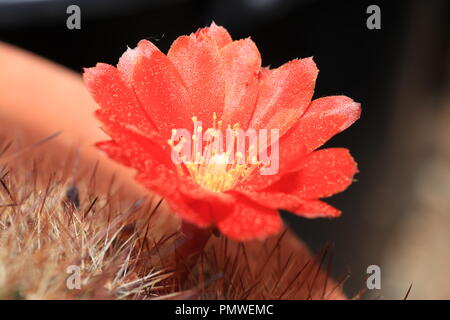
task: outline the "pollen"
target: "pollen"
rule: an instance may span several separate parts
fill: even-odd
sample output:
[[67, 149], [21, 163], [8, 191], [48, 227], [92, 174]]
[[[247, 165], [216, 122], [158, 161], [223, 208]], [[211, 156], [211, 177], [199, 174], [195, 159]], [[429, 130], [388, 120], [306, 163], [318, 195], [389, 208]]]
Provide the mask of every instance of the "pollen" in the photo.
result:
[[204, 131], [201, 123], [196, 116], [192, 116], [193, 129], [188, 136], [176, 136], [181, 131], [174, 129], [172, 131], [172, 137], [167, 142], [178, 155], [182, 162], [177, 165], [179, 174], [191, 176], [193, 180], [203, 187], [214, 192], [224, 192], [233, 188], [238, 184], [245, 181], [253, 172], [261, 167], [261, 163], [257, 161], [256, 150], [256, 142], [250, 139], [249, 146], [246, 145], [245, 134], [240, 128], [238, 123], [232, 124], [228, 124], [225, 130], [221, 119], [218, 122], [216, 112], [212, 116], [212, 127], [208, 128]]

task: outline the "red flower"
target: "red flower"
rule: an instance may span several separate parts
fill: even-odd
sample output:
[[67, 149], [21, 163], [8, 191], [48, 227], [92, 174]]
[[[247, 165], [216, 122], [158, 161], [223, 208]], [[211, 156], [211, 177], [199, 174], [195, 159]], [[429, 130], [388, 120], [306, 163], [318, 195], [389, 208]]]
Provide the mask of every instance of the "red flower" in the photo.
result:
[[[227, 31], [213, 23], [210, 27], [200, 29], [194, 34], [179, 37], [172, 45], [166, 56], [150, 42], [143, 39], [135, 49], [127, 49], [116, 67], [100, 63], [84, 72], [84, 80], [92, 95], [101, 108], [95, 113], [111, 140], [96, 144], [115, 160], [135, 169], [137, 181], [164, 197], [171, 208], [185, 220], [201, 227], [213, 225], [230, 238], [241, 240], [266, 237], [279, 231], [282, 223], [277, 208], [285, 209], [308, 218], [339, 216], [341, 212], [318, 199], [344, 191], [352, 182], [352, 177], [357, 171], [356, 164], [347, 149], [333, 148], [314, 151], [333, 136], [350, 126], [360, 115], [360, 105], [346, 96], [334, 96], [311, 100], [318, 71], [312, 58], [293, 60], [276, 69], [261, 68], [261, 55], [251, 39], [233, 41]], [[217, 155], [210, 158], [202, 158], [195, 164], [192, 159], [183, 158], [183, 163], [177, 164], [171, 159], [174, 129], [184, 128], [193, 130], [192, 120], [201, 120], [204, 128], [224, 128], [230, 125], [235, 129], [279, 129], [279, 165], [278, 174], [260, 175], [261, 164], [247, 159], [239, 165], [217, 163]], [[247, 154], [235, 155], [244, 158], [251, 152], [247, 149]]]

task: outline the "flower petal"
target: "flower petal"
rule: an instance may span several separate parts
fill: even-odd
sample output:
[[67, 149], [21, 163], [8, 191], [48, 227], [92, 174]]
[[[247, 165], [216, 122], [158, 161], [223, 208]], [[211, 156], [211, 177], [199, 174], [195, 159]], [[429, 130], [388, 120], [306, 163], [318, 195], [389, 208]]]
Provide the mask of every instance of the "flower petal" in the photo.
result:
[[[209, 226], [213, 220], [213, 216], [211, 208], [207, 201], [201, 201], [208, 198], [207, 190], [203, 189], [190, 179], [179, 177], [165, 156], [167, 152], [165, 145], [159, 144], [156, 137], [149, 139], [120, 126], [116, 123], [103, 119], [106, 126], [106, 132], [116, 140], [98, 143], [97, 147], [106, 152], [111, 158], [137, 170], [135, 180], [148, 189], [165, 198], [171, 208], [184, 219], [201, 227]], [[185, 195], [195, 195], [198, 199], [189, 197]], [[218, 205], [222, 203], [216, 201]]]
[[361, 111], [360, 104], [355, 102], [350, 98], [343, 96], [331, 96], [317, 99], [312, 102], [305, 113], [297, 122], [292, 129], [287, 132], [285, 136], [280, 139], [280, 162], [287, 167], [298, 164], [299, 159], [322, 145], [332, 137], [347, 128], [357, 120], [360, 116]]
[[111, 140], [107, 141], [102, 141], [95, 144], [96, 147], [103, 151], [112, 159], [126, 166], [130, 167], [131, 165], [130, 161], [129, 160], [125, 155], [125, 153], [115, 141]]
[[[186, 121], [190, 121], [191, 113], [188, 107], [190, 105], [189, 98], [187, 91], [180, 76], [172, 63], [167, 57], [148, 41], [143, 40], [138, 43], [138, 48], [134, 54], [134, 60], [131, 58], [126, 58], [121, 67], [130, 79], [131, 84], [135, 91], [139, 100], [157, 127], [162, 136], [166, 139], [171, 138], [171, 129], [185, 128]], [[133, 53], [129, 55], [133, 58]]]
[[297, 208], [302, 202], [302, 200], [295, 196], [290, 194], [282, 193], [260, 191], [242, 190], [244, 191], [239, 191], [234, 194], [240, 194], [257, 203], [262, 206], [272, 209], [284, 209], [289, 210], [293, 208]]
[[151, 42], [146, 40], [141, 40], [135, 48], [127, 48], [127, 49], [120, 58], [117, 67], [122, 77], [129, 87], [133, 87], [133, 78], [132, 80], [135, 65], [139, 57], [144, 56], [151, 56], [153, 52], [160, 50]]
[[360, 104], [345, 96], [331, 96], [313, 100], [305, 113], [289, 131], [280, 139], [279, 159], [279, 174], [271, 176], [261, 176], [257, 170], [252, 175], [246, 182], [246, 189], [260, 190], [265, 188], [279, 180], [281, 176], [300, 163], [304, 157], [323, 144], [335, 135], [346, 129], [360, 117], [361, 109]]
[[313, 199], [327, 197], [344, 190], [352, 183], [354, 174], [357, 173], [357, 165], [347, 149], [341, 148], [330, 148], [316, 151], [312, 153], [302, 162], [296, 168], [297, 171], [286, 174], [278, 181], [263, 191], [269, 192], [291, 194], [302, 199]]
[[157, 130], [149, 117], [138, 101], [134, 93], [123, 80], [120, 75], [118, 70], [109, 64], [98, 63], [94, 68], [85, 68], [83, 76], [86, 85], [93, 98], [100, 106], [103, 111], [110, 117], [121, 123], [137, 126], [142, 131], [146, 133]]
[[103, 110], [97, 110], [96, 115], [103, 124], [103, 129], [113, 140], [123, 152], [123, 157], [128, 158], [131, 167], [141, 172], [149, 170], [149, 166], [160, 164], [173, 171], [176, 170], [173, 162], [171, 158], [171, 149], [167, 142], [160, 137], [155, 131], [145, 136], [132, 125], [125, 127], [108, 117], [109, 116], [101, 111]]
[[214, 111], [219, 119], [222, 113], [225, 95], [225, 84], [222, 69], [222, 64], [218, 48], [215, 42], [205, 37], [201, 37], [197, 38], [194, 34], [190, 36], [182, 36], [175, 40], [168, 53], [168, 57], [174, 64], [184, 82], [191, 99], [190, 109], [185, 106], [190, 112], [191, 116], [195, 115], [202, 123], [205, 128], [211, 127], [213, 114]]
[[195, 34], [197, 37], [206, 37], [210, 39], [215, 42], [216, 45], [220, 48], [221, 48], [232, 42], [232, 38], [231, 37], [225, 28], [221, 26], [217, 26], [213, 21], [210, 26], [211, 27], [202, 28], [198, 30]]
[[230, 212], [234, 199], [232, 195], [213, 192], [200, 186], [189, 176], [179, 174], [171, 159], [171, 150], [167, 143], [155, 132], [150, 136], [144, 136], [130, 128], [125, 128], [106, 118], [99, 117], [105, 125], [103, 129], [115, 140], [107, 145], [103, 143], [98, 146], [117, 160], [137, 170], [136, 180], [145, 186], [168, 200], [170, 206], [185, 219], [201, 226], [207, 226], [214, 220], [221, 219]]
[[258, 94], [259, 76], [259, 71], [261, 67], [261, 57], [257, 48], [253, 41], [249, 38], [243, 40], [235, 41], [224, 47], [220, 52], [223, 63], [223, 68], [225, 83], [225, 100], [222, 120], [225, 125], [239, 123], [241, 128], [246, 129], [254, 108]]
[[263, 238], [278, 233], [282, 227], [282, 222], [277, 210], [267, 208], [250, 201], [242, 197], [237, 199], [233, 209], [224, 219], [217, 221], [217, 226], [222, 233], [231, 238], [239, 241], [243, 241], [258, 238]]
[[260, 86], [257, 104], [254, 113], [250, 122], [249, 127], [257, 130], [262, 128], [267, 129], [279, 129], [281, 136], [300, 118], [310, 103], [313, 93], [318, 70], [312, 58], [305, 58], [307, 59], [293, 60], [274, 70], [264, 79]]
[[341, 216], [341, 211], [320, 200], [304, 200], [298, 207], [292, 208], [289, 210], [299, 216], [307, 218], [333, 218]]
[[213, 217], [209, 205], [201, 205], [207, 202], [193, 201], [185, 198], [182, 193], [178, 192], [177, 188], [181, 183], [168, 172], [166, 168], [156, 166], [154, 170], [138, 174], [135, 179], [145, 187], [163, 197], [174, 213], [178, 215], [183, 219], [200, 227], [208, 227], [213, 221]]
[[340, 215], [340, 211], [324, 202], [316, 199], [315, 200], [307, 199], [300, 199], [297, 195], [283, 193], [267, 192], [261, 191], [263, 192], [243, 192], [242, 194], [260, 205], [273, 209], [287, 210], [288, 211], [307, 218], [336, 217]]
[[173, 211], [184, 219], [201, 227], [209, 226], [214, 221], [221, 220], [231, 211], [234, 204], [234, 196], [222, 193], [216, 193], [203, 188], [193, 181], [190, 177], [184, 176], [175, 176], [162, 167], [156, 167], [156, 170], [142, 172], [137, 175], [136, 180], [142, 184], [147, 188], [157, 193], [164, 198]]

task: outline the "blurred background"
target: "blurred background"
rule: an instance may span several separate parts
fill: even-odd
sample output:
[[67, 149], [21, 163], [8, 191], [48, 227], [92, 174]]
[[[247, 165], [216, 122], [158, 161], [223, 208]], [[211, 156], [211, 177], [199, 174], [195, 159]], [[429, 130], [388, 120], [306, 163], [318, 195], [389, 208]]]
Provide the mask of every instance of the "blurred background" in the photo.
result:
[[[83, 67], [94, 66], [98, 61], [115, 64], [127, 46], [134, 47], [140, 39], [152, 40], [164, 53], [176, 37], [193, 31], [214, 21], [226, 27], [235, 39], [251, 36], [259, 48], [265, 65], [276, 67], [294, 58], [313, 56], [320, 70], [314, 97], [344, 94], [362, 103], [362, 118], [348, 130], [333, 139], [328, 145], [349, 148], [359, 164], [358, 180], [346, 191], [328, 201], [344, 211], [342, 217], [334, 220], [307, 220], [287, 214], [282, 215], [316, 253], [328, 242], [334, 245], [333, 276], [338, 278], [350, 274], [343, 288], [351, 297], [365, 287], [366, 268], [373, 264], [381, 266], [381, 290], [370, 290], [365, 298], [402, 299], [412, 283], [410, 298], [425, 299], [450, 299], [450, 18], [450, 2], [445, 0], [350, 1], [300, 0], [127, 0], [87, 0], [83, 1], [43, 0], [0, 0], [0, 40], [36, 53], [80, 73]], [[73, 3], [81, 7], [81, 30], [67, 30], [67, 7]], [[377, 4], [381, 10], [381, 30], [369, 30], [366, 25], [368, 5]]]

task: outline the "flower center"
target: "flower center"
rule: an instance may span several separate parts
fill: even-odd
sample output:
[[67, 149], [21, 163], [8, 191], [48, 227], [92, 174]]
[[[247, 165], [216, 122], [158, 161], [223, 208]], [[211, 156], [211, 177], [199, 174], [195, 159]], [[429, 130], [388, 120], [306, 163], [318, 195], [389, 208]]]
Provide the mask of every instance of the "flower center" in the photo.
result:
[[[174, 152], [177, 156], [177, 167], [180, 174], [189, 175], [200, 185], [205, 188], [215, 192], [223, 192], [231, 189], [241, 182], [247, 179], [254, 170], [261, 167], [261, 163], [257, 161], [256, 146], [257, 139], [255, 135], [245, 132], [239, 128], [239, 124], [229, 125], [224, 130], [222, 121], [217, 121], [217, 117], [214, 112], [212, 117], [213, 123], [212, 127], [203, 132], [202, 122], [198, 120], [196, 116], [192, 117], [194, 131], [193, 134], [184, 129], [172, 129], [172, 137], [168, 142]], [[246, 146], [246, 137], [249, 141], [248, 148]], [[174, 145], [177, 140], [178, 144]]]

